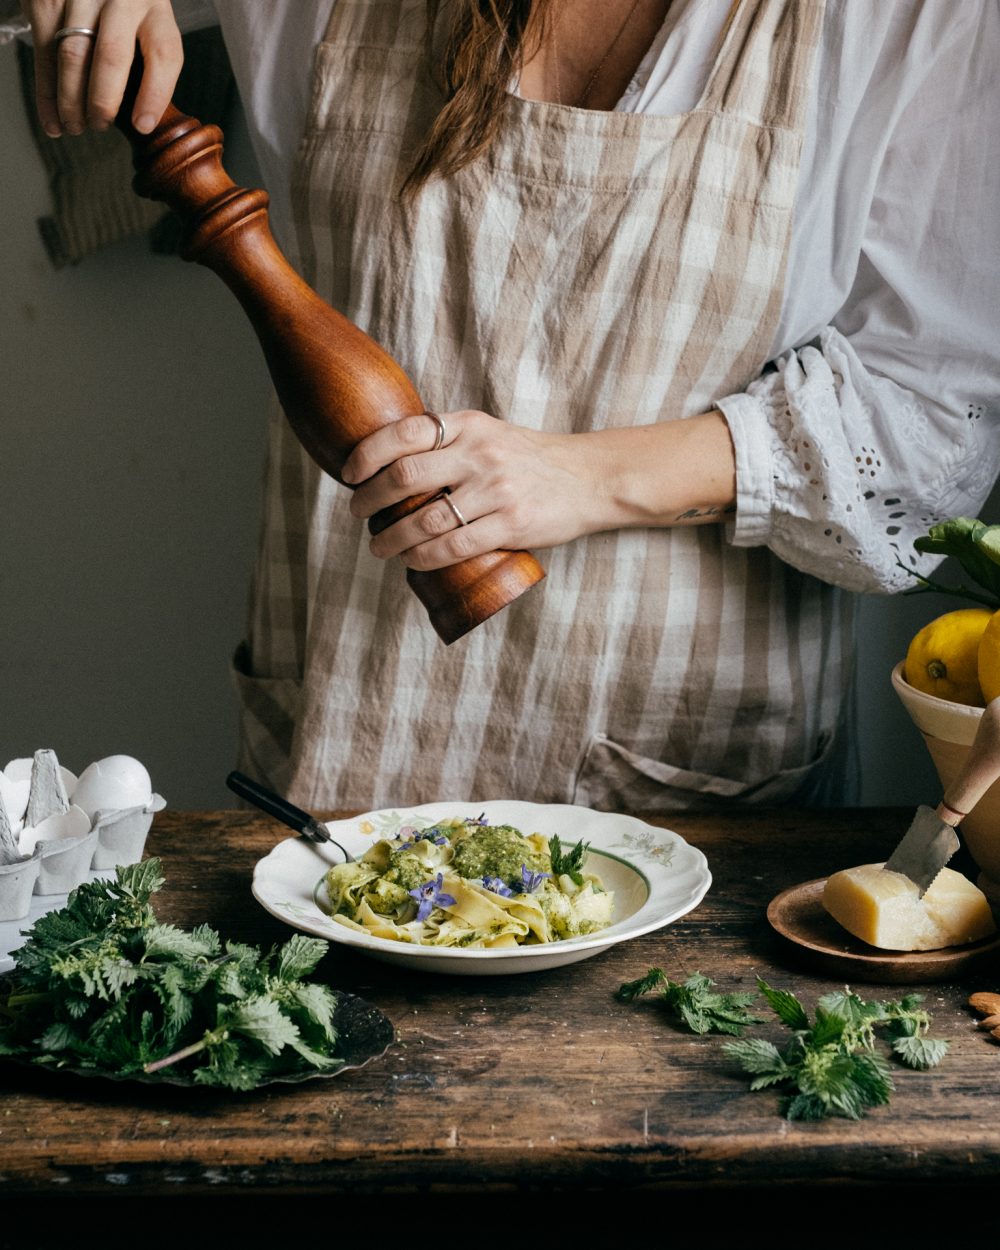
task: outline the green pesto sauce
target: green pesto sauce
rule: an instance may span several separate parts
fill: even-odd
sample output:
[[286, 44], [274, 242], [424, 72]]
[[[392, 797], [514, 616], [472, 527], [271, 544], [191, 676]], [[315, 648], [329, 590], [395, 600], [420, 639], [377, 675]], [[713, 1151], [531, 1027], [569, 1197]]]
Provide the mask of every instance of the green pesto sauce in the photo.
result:
[[478, 880], [486, 876], [497, 876], [507, 883], [520, 882], [522, 865], [527, 864], [530, 870], [539, 871], [548, 870], [548, 863], [542, 863], [541, 858], [518, 830], [509, 825], [470, 828], [469, 834], [456, 840], [453, 864], [454, 870], [465, 879]]
[[399, 886], [405, 891], [417, 888], [433, 877], [417, 855], [404, 847], [392, 852], [390, 869], [384, 874], [384, 879]]

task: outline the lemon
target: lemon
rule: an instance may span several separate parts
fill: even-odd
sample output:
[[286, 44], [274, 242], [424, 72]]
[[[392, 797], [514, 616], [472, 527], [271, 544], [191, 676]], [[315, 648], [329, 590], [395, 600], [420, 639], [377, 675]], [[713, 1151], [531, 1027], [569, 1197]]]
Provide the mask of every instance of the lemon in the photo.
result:
[[981, 638], [978, 651], [978, 676], [982, 694], [985, 702], [989, 702], [1000, 694], [1000, 611], [993, 613]]
[[[983, 706], [985, 701], [979, 683], [979, 657], [980, 641], [995, 615], [985, 608], [967, 608], [946, 613], [928, 624], [915, 635], [908, 649], [904, 670], [906, 682], [917, 689], [943, 699], [974, 706]], [[1000, 692], [1000, 625], [990, 654], [996, 657], [992, 668], [997, 677], [997, 691]]]

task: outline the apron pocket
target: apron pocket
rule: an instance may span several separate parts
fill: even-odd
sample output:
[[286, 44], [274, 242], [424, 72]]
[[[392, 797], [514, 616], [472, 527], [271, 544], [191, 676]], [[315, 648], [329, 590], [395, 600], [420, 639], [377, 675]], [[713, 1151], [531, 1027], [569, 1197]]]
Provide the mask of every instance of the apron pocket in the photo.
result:
[[239, 769], [281, 794], [286, 792], [290, 779], [290, 760], [294, 731], [301, 697], [302, 683], [301, 678], [278, 678], [259, 676], [251, 673], [250, 654], [248, 645], [243, 641], [235, 650], [230, 667], [230, 673], [240, 701], [240, 734]]
[[708, 811], [726, 805], [761, 805], [785, 803], [795, 800], [805, 802], [816, 784], [817, 775], [833, 755], [834, 733], [824, 732], [820, 736], [815, 757], [803, 766], [781, 771], [751, 782], [684, 769], [659, 760], [638, 755], [600, 733], [591, 738], [577, 772], [572, 802], [584, 806], [633, 812]]

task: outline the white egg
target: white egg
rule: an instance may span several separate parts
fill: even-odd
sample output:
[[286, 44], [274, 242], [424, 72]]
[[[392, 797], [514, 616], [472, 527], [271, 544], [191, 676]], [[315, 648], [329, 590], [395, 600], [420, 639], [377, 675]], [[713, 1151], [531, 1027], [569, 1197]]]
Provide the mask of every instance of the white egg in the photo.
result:
[[136, 759], [121, 754], [92, 763], [84, 770], [69, 797], [71, 802], [84, 810], [91, 819], [97, 811], [117, 810], [147, 805], [152, 799], [151, 779], [145, 767]]
[[67, 811], [54, 814], [34, 827], [26, 828], [21, 831], [19, 842], [21, 853], [25, 855], [31, 855], [37, 843], [81, 836], [90, 832], [93, 820], [78, 806], [72, 804]]

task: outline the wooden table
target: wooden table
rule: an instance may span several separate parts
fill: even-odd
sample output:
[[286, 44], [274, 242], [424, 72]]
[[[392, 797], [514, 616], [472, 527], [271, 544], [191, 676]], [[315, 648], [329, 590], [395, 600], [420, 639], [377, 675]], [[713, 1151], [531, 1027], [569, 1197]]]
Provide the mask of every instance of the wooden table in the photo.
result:
[[[320, 968], [330, 982], [377, 1003], [396, 1025], [398, 1042], [384, 1058], [339, 1078], [239, 1095], [126, 1085], [0, 1066], [0, 1192], [32, 1211], [52, 1195], [141, 1196], [280, 1193], [314, 1197], [319, 1219], [348, 1218], [366, 1193], [365, 1210], [426, 1210], [433, 1196], [478, 1195], [482, 1209], [509, 1210], [526, 1191], [629, 1191], [628, 1206], [657, 1188], [701, 1203], [707, 1186], [772, 1202], [775, 1188], [851, 1185], [854, 1201], [864, 1185], [988, 1184], [1000, 1176], [1000, 1051], [976, 1026], [964, 1003], [971, 988], [998, 988], [998, 974], [926, 988], [936, 1034], [951, 1039], [951, 1051], [941, 1069], [925, 1074], [898, 1069], [893, 1102], [859, 1122], [787, 1123], [772, 1092], [752, 1093], [716, 1039], [677, 1031], [650, 1000], [627, 1006], [613, 999], [614, 989], [656, 963], [676, 977], [699, 969], [727, 988], [752, 987], [755, 972], [802, 995], [809, 1005], [836, 983], [795, 967], [765, 923], [765, 903], [782, 888], [843, 866], [883, 857], [908, 822], [909, 812], [885, 809], [828, 813], [795, 811], [672, 818], [668, 823], [707, 854], [715, 884], [699, 909], [668, 928], [567, 968], [526, 976], [468, 979], [404, 972], [344, 950], [333, 950]], [[168, 883], [158, 908], [161, 918], [185, 925], [207, 921], [230, 937], [266, 944], [286, 939], [289, 931], [260, 908], [248, 892], [252, 866], [284, 832], [278, 825], [248, 813], [161, 813], [147, 850], [162, 857]], [[566, 1211], [605, 1210], [573, 1201]]]

